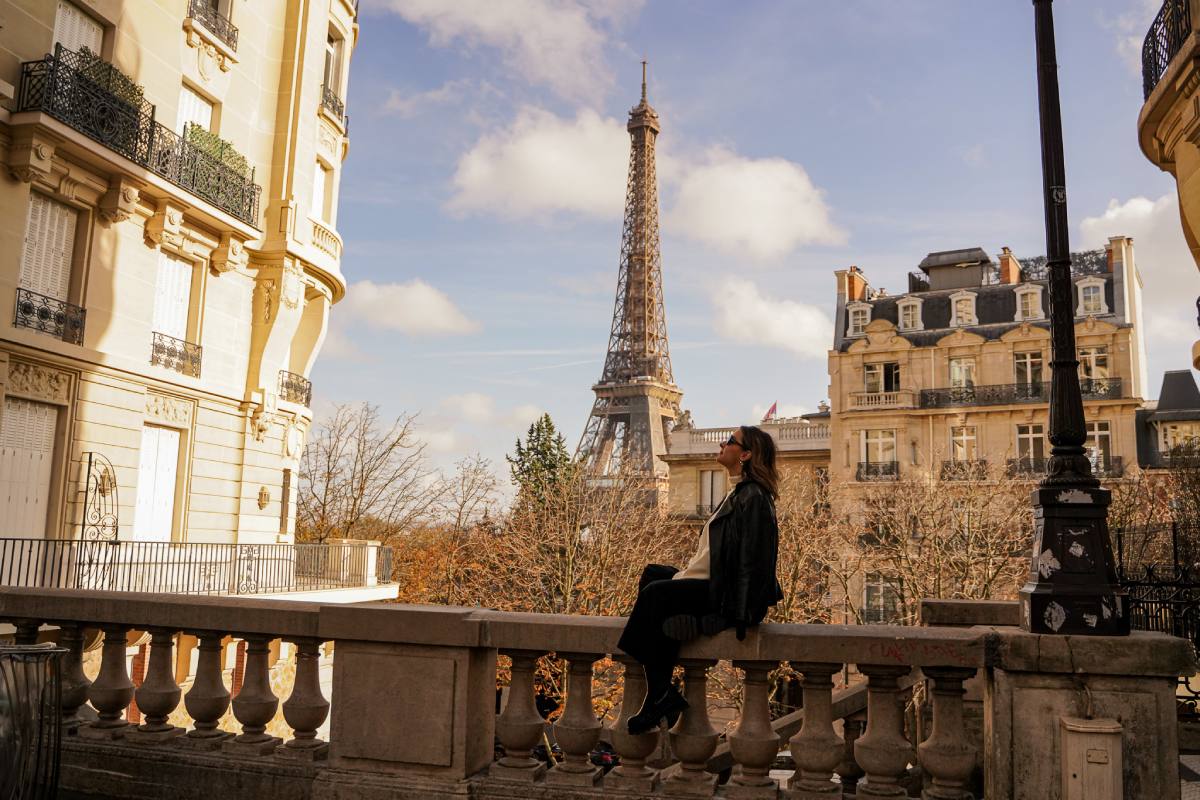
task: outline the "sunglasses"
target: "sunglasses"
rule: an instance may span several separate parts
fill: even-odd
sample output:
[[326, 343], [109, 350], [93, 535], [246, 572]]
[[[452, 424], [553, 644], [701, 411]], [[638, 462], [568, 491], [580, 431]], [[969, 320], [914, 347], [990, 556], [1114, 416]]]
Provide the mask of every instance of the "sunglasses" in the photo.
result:
[[743, 443], [738, 441], [732, 434], [728, 440], [724, 442], [722, 446], [735, 445], [744, 449], [746, 448]]

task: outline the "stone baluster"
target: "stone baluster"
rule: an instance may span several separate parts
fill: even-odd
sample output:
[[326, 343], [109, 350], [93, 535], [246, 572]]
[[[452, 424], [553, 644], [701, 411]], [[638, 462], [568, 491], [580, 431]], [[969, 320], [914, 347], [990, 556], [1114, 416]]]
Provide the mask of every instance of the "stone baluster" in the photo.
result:
[[65, 623], [60, 626], [59, 644], [67, 649], [62, 661], [61, 678], [61, 705], [63, 720], [63, 725], [68, 734], [73, 734], [81, 722], [78, 716], [79, 708], [87, 702], [88, 690], [92, 682], [85, 675], [82, 664], [84, 640], [84, 631], [82, 625], [71, 623]]
[[628, 732], [628, 722], [640, 709], [647, 691], [645, 675], [642, 665], [634, 659], [619, 654], [615, 659], [624, 665], [624, 684], [620, 712], [611, 730], [612, 743], [620, 759], [620, 764], [609, 771], [603, 778], [604, 787], [634, 793], [651, 793], [659, 783], [658, 771], [648, 767], [646, 761], [658, 748], [659, 732], [658, 727], [644, 734], [634, 735]]
[[317, 731], [328, 716], [330, 705], [322, 692], [319, 673], [321, 646], [320, 639], [305, 639], [296, 640], [296, 666], [293, 690], [283, 705], [284, 718], [293, 730], [294, 737], [276, 750], [281, 755], [312, 760], [325, 758], [329, 748], [327, 743], [317, 737]]
[[865, 727], [865, 712], [856, 712], [843, 719], [843, 754], [842, 759], [835, 769], [841, 783], [843, 793], [850, 795], [855, 793], [857, 785], [865, 773], [854, 758], [854, 745], [862, 735]]
[[232, 701], [233, 713], [242, 727], [242, 733], [230, 740], [223, 743], [223, 748], [229, 752], [258, 755], [271, 754], [282, 740], [265, 732], [266, 726], [274, 717], [280, 703], [271, 688], [268, 661], [270, 637], [262, 635], [250, 635], [245, 637], [246, 647], [245, 671], [241, 689]]
[[743, 705], [739, 719], [734, 729], [729, 735], [730, 752], [737, 766], [724, 792], [733, 798], [775, 798], [779, 790], [776, 781], [768, 775], [779, 748], [779, 737], [772, 728], [770, 720], [768, 674], [778, 664], [768, 661], [735, 661], [734, 666], [744, 671]]
[[898, 699], [901, 693], [897, 680], [911, 671], [909, 666], [859, 665], [860, 671], [868, 676], [868, 712], [866, 733], [854, 743], [855, 759], [864, 771], [867, 778], [857, 786], [858, 798], [903, 797], [907, 794], [899, 782], [905, 777], [908, 764], [915, 760], [915, 754], [904, 734], [904, 714]]
[[964, 724], [963, 711], [964, 681], [976, 674], [974, 669], [929, 667], [922, 670], [927, 677], [933, 680], [932, 698], [933, 716], [931, 735], [917, 748], [922, 767], [932, 780], [922, 795], [923, 800], [972, 800], [972, 795], [967, 786], [976, 762], [976, 750], [969, 742]]
[[196, 671], [192, 686], [183, 699], [189, 716], [194, 720], [194, 728], [178, 740], [182, 744], [196, 750], [214, 750], [233, 735], [218, 728], [219, 722], [230, 706], [230, 693], [223, 682], [224, 635], [218, 632], [204, 631], [196, 634], [199, 641]]
[[142, 725], [127, 734], [127, 738], [137, 743], [155, 743], [169, 740], [183, 733], [184, 729], [168, 724], [167, 719], [179, 704], [181, 691], [174, 678], [173, 647], [174, 631], [161, 628], [152, 628], [149, 661], [144, 680], [135, 692], [137, 704], [145, 719]]
[[13, 640], [15, 645], [31, 645], [36, 644], [39, 636], [40, 622], [33, 620], [21, 619], [14, 622], [15, 631]]
[[104, 637], [100, 670], [95, 680], [88, 688], [88, 698], [98, 713], [98, 720], [79, 728], [78, 734], [85, 738], [110, 739], [122, 737], [128, 724], [123, 715], [134, 696], [134, 686], [129, 675], [126, 655], [127, 647], [127, 627], [120, 625], [102, 626]]
[[574, 653], [558, 653], [569, 663], [565, 709], [553, 727], [556, 742], [564, 752], [565, 759], [546, 775], [547, 783], [570, 785], [593, 786], [600, 780], [603, 770], [591, 763], [590, 755], [598, 740], [602, 727], [594, 712], [592, 704], [592, 678], [593, 664], [600, 656], [592, 654]]
[[702, 797], [710, 797], [714, 794], [717, 776], [706, 771], [706, 766], [717, 746], [719, 734], [712, 726], [708, 715], [706, 690], [707, 670], [717, 662], [710, 660], [697, 660], [685, 659], [682, 663], [684, 670], [684, 690], [689, 706], [669, 733], [672, 751], [681, 762], [679, 771], [664, 782], [663, 787], [666, 794]]
[[792, 667], [803, 674], [802, 686], [804, 715], [801, 729], [788, 742], [797, 769], [789, 781], [786, 796], [791, 800], [827, 800], [841, 797], [841, 787], [831, 781], [832, 774], [843, 758], [844, 744], [834, 730], [832, 714], [832, 675], [841, 669], [841, 665], [829, 663], [806, 663], [792, 662]]
[[534, 696], [534, 683], [537, 661], [541, 654], [535, 651], [514, 650], [502, 652], [511, 658], [511, 679], [506, 703], [494, 726], [505, 755], [489, 767], [489, 777], [524, 782], [534, 782], [546, 772], [546, 765], [531, 756], [531, 751], [543, 737], [545, 723], [536, 707]]

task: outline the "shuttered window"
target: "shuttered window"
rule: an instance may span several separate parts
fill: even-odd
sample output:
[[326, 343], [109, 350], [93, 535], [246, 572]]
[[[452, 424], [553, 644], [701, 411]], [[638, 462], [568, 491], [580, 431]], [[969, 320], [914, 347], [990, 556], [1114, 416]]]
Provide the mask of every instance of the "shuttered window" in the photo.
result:
[[153, 330], [181, 340], [187, 340], [187, 334], [193, 266], [191, 262], [160, 250], [156, 284], [155, 303], [153, 313]]
[[184, 84], [181, 88], [179, 102], [177, 132], [182, 136], [189, 123], [194, 123], [207, 130], [212, 130], [213, 104]]
[[326, 197], [328, 190], [328, 171], [322, 164], [316, 163], [314, 171], [314, 181], [311, 212], [313, 217], [323, 221], [327, 220], [326, 210], [327, 206]]
[[85, 46], [95, 54], [101, 53], [103, 37], [103, 26], [68, 0], [58, 0], [57, 10], [55, 22], [54, 41], [69, 50], [78, 51]]
[[67, 300], [69, 288], [77, 215], [73, 208], [35, 192], [31, 191], [21, 266], [20, 285], [26, 289], [63, 301]]
[[6, 397], [3, 406], [3, 417], [0, 421], [0, 537], [41, 538], [45, 537], [53, 461], [54, 440], [59, 408], [54, 405]]
[[133, 537], [137, 541], [170, 541], [172, 537], [174, 517], [174, 508], [180, 438], [179, 431], [155, 426], [144, 426], [142, 431]]

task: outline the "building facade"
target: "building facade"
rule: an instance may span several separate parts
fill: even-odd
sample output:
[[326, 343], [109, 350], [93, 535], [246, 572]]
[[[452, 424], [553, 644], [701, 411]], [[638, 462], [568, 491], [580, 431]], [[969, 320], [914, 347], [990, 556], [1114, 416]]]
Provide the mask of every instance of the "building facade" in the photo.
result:
[[[1051, 352], [1044, 259], [1021, 262], [1005, 247], [996, 264], [981, 248], [931, 253], [909, 277], [909, 292], [895, 297], [872, 289], [858, 267], [838, 271], [834, 346], [829, 355], [831, 418], [831, 480], [852, 484], [899, 479], [910, 473], [931, 474], [946, 480], [976, 476], [1042, 475], [1049, 452], [1048, 409]], [[1095, 471], [1102, 477], [1118, 477], [1137, 461], [1136, 412], [1144, 395], [1146, 364], [1141, 326], [1141, 289], [1131, 239], [1114, 236], [1104, 250], [1073, 256], [1076, 334], [1090, 450]]]
[[3, 0], [0, 39], [0, 158], [6, 166], [0, 196], [0, 537], [46, 539], [112, 538], [152, 542], [276, 543], [293, 541], [298, 462], [311, 421], [309, 372], [321, 348], [330, 307], [345, 293], [337, 220], [339, 172], [349, 144], [343, 100], [358, 25], [352, 0], [42, 0]]

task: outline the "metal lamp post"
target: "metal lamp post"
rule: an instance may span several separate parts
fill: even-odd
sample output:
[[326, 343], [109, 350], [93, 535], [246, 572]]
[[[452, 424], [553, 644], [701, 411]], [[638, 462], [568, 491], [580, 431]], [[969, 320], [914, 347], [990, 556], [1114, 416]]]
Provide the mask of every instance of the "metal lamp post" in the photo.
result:
[[1052, 378], [1049, 420], [1051, 451], [1046, 476], [1034, 492], [1034, 545], [1028, 581], [1020, 592], [1023, 629], [1035, 633], [1085, 635], [1127, 635], [1130, 629], [1127, 596], [1118, 585], [1107, 523], [1110, 493], [1099, 486], [1085, 449], [1086, 433], [1074, 333], [1074, 304], [1069, 247], [1062, 132], [1051, 0], [1035, 0], [1037, 70], [1046, 230], [1052, 360]]

